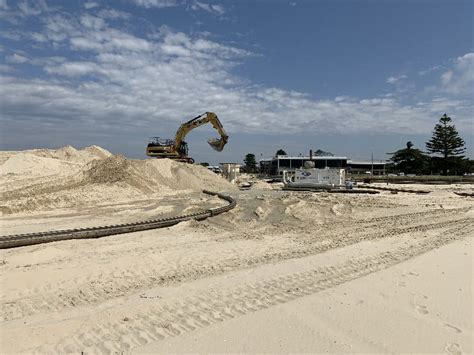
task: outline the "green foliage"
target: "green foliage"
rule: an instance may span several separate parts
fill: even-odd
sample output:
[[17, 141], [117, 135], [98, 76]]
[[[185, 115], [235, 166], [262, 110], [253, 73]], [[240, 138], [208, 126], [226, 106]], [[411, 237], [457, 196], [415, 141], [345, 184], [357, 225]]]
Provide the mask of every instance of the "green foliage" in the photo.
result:
[[275, 155], [275, 157], [279, 155], [287, 155], [287, 153], [282, 149], [278, 149]]
[[428, 169], [430, 160], [429, 156], [425, 155], [421, 150], [413, 148], [413, 143], [410, 141], [406, 143], [406, 148], [402, 149], [390, 154], [392, 154], [391, 160], [394, 169], [407, 174], [422, 174]]
[[252, 173], [256, 171], [256, 162], [255, 155], [251, 153], [247, 153], [244, 159], [244, 164], [245, 164], [244, 168], [246, 172], [248, 172]]
[[334, 156], [334, 154], [330, 152], [327, 152], [319, 149], [314, 152], [314, 156]]
[[436, 169], [442, 170], [445, 176], [448, 172], [457, 171], [464, 164], [462, 155], [465, 151], [465, 142], [459, 135], [450, 117], [445, 114], [440, 119], [438, 124], [435, 125], [432, 137], [426, 144], [427, 149], [429, 153], [442, 155], [439, 157], [434, 156], [433, 163], [434, 163], [433, 167]]
[[430, 172], [442, 172], [446, 175], [458, 175], [469, 174], [474, 173], [474, 161], [461, 156], [461, 157], [452, 156], [445, 159], [442, 157], [435, 157], [437, 156], [431, 158], [431, 165]]

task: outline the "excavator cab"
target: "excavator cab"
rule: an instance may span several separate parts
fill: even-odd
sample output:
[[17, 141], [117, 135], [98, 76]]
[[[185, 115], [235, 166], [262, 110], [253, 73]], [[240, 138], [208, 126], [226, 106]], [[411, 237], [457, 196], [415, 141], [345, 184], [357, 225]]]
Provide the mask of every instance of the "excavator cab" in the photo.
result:
[[148, 146], [170, 146], [174, 145], [174, 141], [170, 139], [166, 139], [158, 137], [150, 137]]

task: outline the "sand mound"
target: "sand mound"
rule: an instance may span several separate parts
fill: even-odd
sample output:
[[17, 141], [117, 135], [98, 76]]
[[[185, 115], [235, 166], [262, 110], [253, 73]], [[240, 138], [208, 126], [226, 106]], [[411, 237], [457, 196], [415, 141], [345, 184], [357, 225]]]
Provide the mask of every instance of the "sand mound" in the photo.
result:
[[93, 146], [78, 150], [70, 146], [55, 150], [40, 149], [13, 153], [0, 167], [0, 181], [4, 182], [0, 197], [1, 203], [0, 210], [7, 214], [22, 212], [45, 211], [58, 208], [83, 207], [116, 201], [140, 200], [200, 191], [206, 189], [217, 191], [231, 190], [235, 187], [204, 167], [181, 163], [166, 159], [150, 159], [140, 160], [128, 159], [120, 155], [112, 155], [101, 147]]
[[86, 166], [84, 173], [84, 182], [88, 184], [100, 184], [123, 183], [143, 191], [150, 192], [158, 192], [162, 190], [177, 191], [189, 190], [194, 191], [199, 191], [203, 189], [218, 190], [233, 188], [233, 186], [223, 179], [205, 168], [200, 166], [181, 163], [166, 159], [131, 160], [119, 155], [115, 155], [101, 160], [94, 160]]
[[51, 175], [58, 174], [70, 167], [70, 163], [55, 159], [39, 156], [29, 153], [20, 153], [10, 156], [0, 167], [0, 175], [5, 175], [9, 174], [18, 175], [28, 175], [33, 176], [42, 175], [46, 176]]
[[20, 151], [13, 151], [1, 152], [2, 156], [7, 158], [15, 155], [22, 154], [28, 154], [33, 155], [39, 157], [57, 159], [66, 161], [70, 161], [76, 163], [86, 163], [92, 160], [97, 159], [102, 159], [110, 156], [113, 154], [108, 151], [98, 146], [94, 145], [81, 149], [77, 149], [69, 145], [58, 149], [48, 149], [44, 148], [40, 149], [35, 149]]
[[103, 159], [108, 157], [113, 154], [104, 149], [95, 145], [90, 146], [79, 150], [69, 145], [66, 146], [58, 149], [37, 149], [26, 151], [31, 154], [39, 156], [44, 157], [62, 160], [69, 161], [80, 164], [84, 164], [96, 159]]
[[123, 183], [143, 191], [152, 191], [151, 187], [152, 181], [148, 176], [134, 166], [133, 162], [120, 155], [116, 155], [100, 160], [94, 160], [87, 165], [84, 170], [82, 184], [88, 185], [91, 184], [106, 184]]
[[112, 155], [112, 153], [111, 153], [105, 149], [96, 145], [92, 145], [84, 148], [83, 151], [91, 156], [99, 158], [104, 158], [108, 157]]

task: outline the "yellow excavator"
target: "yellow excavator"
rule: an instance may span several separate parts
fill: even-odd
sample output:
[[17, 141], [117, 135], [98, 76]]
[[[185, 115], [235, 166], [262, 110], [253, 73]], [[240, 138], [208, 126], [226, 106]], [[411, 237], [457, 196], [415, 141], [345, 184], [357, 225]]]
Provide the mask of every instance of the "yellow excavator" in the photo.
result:
[[217, 151], [222, 151], [228, 140], [228, 136], [216, 114], [212, 112], [206, 112], [181, 125], [176, 133], [174, 140], [170, 139], [163, 139], [159, 137], [152, 137], [146, 149], [146, 155], [151, 157], [162, 158], [167, 158], [183, 162], [194, 163], [194, 160], [188, 156], [188, 146], [184, 139], [185, 137], [191, 130], [207, 123], [211, 123], [218, 132], [221, 138], [212, 138], [207, 141], [212, 148]]

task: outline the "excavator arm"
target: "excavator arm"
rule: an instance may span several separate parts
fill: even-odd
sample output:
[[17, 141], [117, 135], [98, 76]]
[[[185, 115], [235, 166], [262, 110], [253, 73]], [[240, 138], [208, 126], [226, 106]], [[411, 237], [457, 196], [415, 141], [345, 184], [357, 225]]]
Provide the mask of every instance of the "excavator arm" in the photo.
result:
[[222, 151], [228, 140], [228, 136], [225, 131], [220, 121], [215, 113], [211, 112], [207, 112], [199, 116], [198, 116], [187, 122], [182, 124], [178, 130], [175, 137], [175, 147], [176, 151], [180, 151], [183, 143], [186, 136], [191, 130], [207, 123], [211, 123], [218, 132], [221, 138], [212, 138], [208, 139], [208, 143], [214, 150], [218, 151]]
[[188, 156], [188, 148], [187, 144], [184, 140], [186, 136], [191, 130], [207, 123], [211, 123], [218, 132], [221, 138], [212, 138], [207, 140], [210, 146], [217, 151], [222, 151], [228, 140], [228, 136], [223, 127], [216, 114], [212, 112], [207, 112], [183, 124], [179, 127], [174, 140], [168, 139], [162, 139], [158, 137], [152, 137], [152, 138], [146, 149], [146, 155], [151, 157], [162, 158], [168, 158], [184, 162], [192, 163], [195, 161]]

